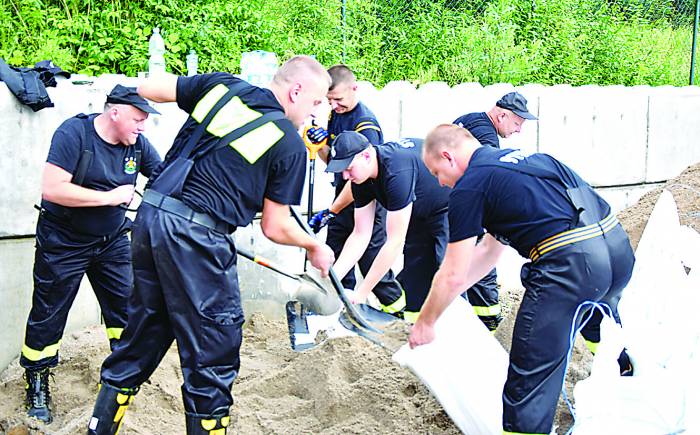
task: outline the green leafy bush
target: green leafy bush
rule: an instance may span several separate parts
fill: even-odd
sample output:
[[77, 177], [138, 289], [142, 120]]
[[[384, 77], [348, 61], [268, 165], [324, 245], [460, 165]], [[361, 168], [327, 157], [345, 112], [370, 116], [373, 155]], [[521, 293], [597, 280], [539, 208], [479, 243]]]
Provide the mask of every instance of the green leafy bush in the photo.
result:
[[688, 0], [410, 0], [400, 3], [396, 0], [284, 0], [276, 1], [254, 0], [0, 0], [0, 56], [10, 64], [26, 66], [48, 58], [67, 70], [88, 74], [121, 73], [133, 76], [147, 68], [148, 40], [154, 26], [159, 26], [164, 36], [168, 69], [175, 73], [185, 73], [185, 57], [190, 48], [198, 51], [200, 70], [239, 72], [241, 53], [253, 50], [275, 51], [282, 61], [297, 53], [311, 54], [327, 66], [344, 61], [361, 77], [380, 86], [391, 80], [407, 80], [417, 83], [440, 80], [453, 84], [463, 82], [569, 84], [682, 85], [687, 81], [692, 33], [692, 15]]

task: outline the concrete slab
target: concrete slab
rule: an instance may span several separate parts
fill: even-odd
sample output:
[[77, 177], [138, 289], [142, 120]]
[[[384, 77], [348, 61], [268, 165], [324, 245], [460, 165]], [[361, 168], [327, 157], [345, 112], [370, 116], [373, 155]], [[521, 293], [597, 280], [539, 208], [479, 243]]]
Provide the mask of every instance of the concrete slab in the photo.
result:
[[646, 181], [651, 182], [660, 181], [675, 177], [688, 166], [700, 161], [700, 146], [698, 146], [698, 137], [700, 137], [700, 122], [698, 122], [698, 113], [700, 113], [700, 95], [694, 87], [674, 88], [667, 87], [656, 90], [649, 96], [648, 151]]

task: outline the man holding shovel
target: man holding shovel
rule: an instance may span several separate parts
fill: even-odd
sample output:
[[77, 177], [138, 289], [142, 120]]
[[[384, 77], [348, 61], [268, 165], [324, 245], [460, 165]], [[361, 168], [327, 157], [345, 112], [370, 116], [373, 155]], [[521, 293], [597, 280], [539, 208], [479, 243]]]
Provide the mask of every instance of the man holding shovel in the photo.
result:
[[[372, 145], [380, 145], [383, 141], [382, 131], [374, 114], [358, 99], [356, 78], [351, 70], [345, 65], [334, 65], [328, 71], [333, 80], [327, 96], [332, 109], [327, 131], [320, 127], [310, 129], [307, 135], [312, 142], [318, 143], [328, 138], [330, 145], [339, 134], [347, 131], [353, 131], [363, 135]], [[315, 232], [328, 225], [326, 243], [334, 250], [335, 256], [339, 255], [354, 226], [353, 215], [353, 199], [350, 185], [337, 173], [334, 182], [336, 198], [329, 208], [318, 213], [310, 219], [309, 224]], [[398, 314], [405, 308], [406, 302], [403, 290], [396, 280], [392, 271], [389, 268], [376, 284], [373, 290], [381, 305], [382, 310], [391, 314]], [[386, 240], [385, 221], [387, 212], [379, 204], [374, 219], [371, 239], [357, 262], [362, 274], [366, 277], [371, 266]], [[339, 275], [345, 288], [355, 288], [356, 281], [353, 267]], [[319, 155], [327, 164], [331, 147], [320, 148]]]
[[371, 265], [362, 283], [349, 297], [356, 303], [363, 303], [382, 275], [388, 271], [403, 250], [404, 266], [397, 279], [406, 291], [406, 308], [403, 314], [405, 320], [414, 323], [430, 288], [430, 283], [442, 260], [447, 242], [447, 208], [449, 189], [441, 187], [422, 162], [421, 157], [422, 139], [406, 139], [377, 146], [372, 145], [365, 137], [355, 132], [343, 132], [334, 141], [330, 160], [327, 171], [342, 175], [344, 179], [351, 182], [355, 206], [354, 213], [354, 227], [334, 265], [334, 270], [341, 275], [351, 268], [361, 256], [370, 240], [377, 207], [381, 204], [386, 210], [386, 227], [387, 239]]
[[297, 129], [323, 99], [331, 82], [327, 72], [317, 61], [307, 56], [296, 56], [285, 63], [277, 72], [269, 89], [258, 88], [223, 72], [186, 77], [163, 75], [151, 77], [139, 87], [139, 93], [159, 102], [175, 102], [190, 115], [178, 134], [159, 171], [151, 177], [135, 222], [133, 235], [135, 288], [128, 307], [129, 316], [122, 343], [103, 364], [101, 375], [102, 384], [88, 428], [88, 434], [114, 434], [118, 429], [125, 411], [142, 383], [149, 378], [173, 342], [177, 341], [184, 381], [182, 387], [187, 434], [224, 434], [229, 424], [229, 408], [232, 404], [231, 388], [240, 366], [243, 315], [236, 273], [237, 253], [231, 233], [239, 226], [249, 225], [257, 211], [263, 210], [261, 225], [264, 235], [275, 242], [305, 248], [312, 265], [327, 274], [334, 257], [331, 249], [307, 234], [290, 218], [289, 204], [299, 204], [305, 176], [306, 149]]

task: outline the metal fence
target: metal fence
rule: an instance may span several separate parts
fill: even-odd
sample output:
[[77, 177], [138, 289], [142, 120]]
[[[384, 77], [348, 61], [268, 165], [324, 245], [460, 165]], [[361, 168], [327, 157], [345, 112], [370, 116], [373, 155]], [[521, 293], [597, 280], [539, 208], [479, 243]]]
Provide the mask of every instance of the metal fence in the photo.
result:
[[[342, 61], [380, 76], [382, 68], [407, 69], [420, 81], [421, 77], [437, 70], [449, 81], [453, 72], [456, 81], [513, 82], [538, 80], [555, 83], [560, 73], [563, 82], [575, 82], [582, 69], [589, 71], [591, 77], [614, 83], [616, 79], [622, 84], [694, 84], [696, 43], [700, 0], [341, 0]], [[375, 50], [383, 56], [382, 65], [363, 65], [364, 53]], [[466, 65], [472, 65], [470, 72], [455, 72]], [[421, 63], [420, 68], [413, 68], [411, 62]]]

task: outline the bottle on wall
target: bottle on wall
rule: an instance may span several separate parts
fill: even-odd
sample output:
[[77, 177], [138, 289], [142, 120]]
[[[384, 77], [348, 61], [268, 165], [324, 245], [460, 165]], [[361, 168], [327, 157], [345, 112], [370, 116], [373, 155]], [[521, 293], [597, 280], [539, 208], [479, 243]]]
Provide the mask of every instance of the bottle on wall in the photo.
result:
[[165, 60], [164, 56], [165, 52], [165, 47], [163, 39], [160, 33], [160, 28], [155, 27], [149, 41], [149, 58], [148, 69], [149, 75], [157, 74], [165, 72]]
[[192, 76], [197, 74], [198, 66], [198, 57], [195, 50], [191, 49], [189, 53], [186, 57], [187, 76]]

